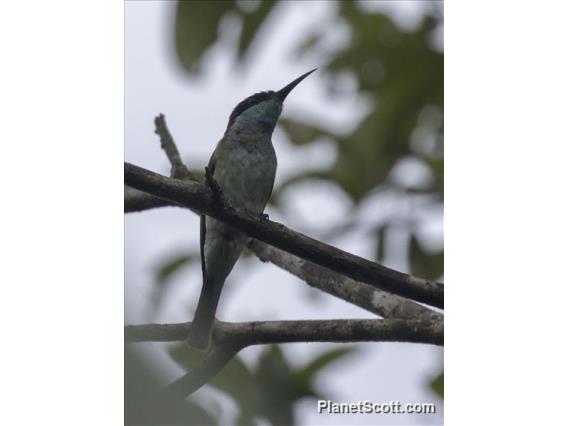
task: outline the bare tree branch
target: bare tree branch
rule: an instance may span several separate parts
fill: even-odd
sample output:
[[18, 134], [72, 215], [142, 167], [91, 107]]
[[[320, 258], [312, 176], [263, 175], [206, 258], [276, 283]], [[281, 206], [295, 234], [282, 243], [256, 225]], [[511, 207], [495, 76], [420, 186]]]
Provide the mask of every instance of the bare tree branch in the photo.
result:
[[443, 309], [444, 289], [443, 284], [411, 276], [388, 268], [313, 239], [292, 230], [281, 224], [255, 217], [244, 212], [240, 212], [214, 199], [209, 188], [199, 183], [191, 181], [182, 181], [166, 177], [125, 162], [125, 183], [134, 188], [154, 195], [158, 197], [197, 211], [228, 223], [255, 238], [293, 254], [347, 276], [357, 281], [362, 281], [376, 288]]
[[[424, 343], [443, 346], [443, 321], [439, 320], [367, 319], [331, 319], [325, 320], [263, 321], [257, 321], [241, 323], [233, 323], [218, 321], [214, 322], [213, 339], [215, 346], [229, 346], [241, 348], [254, 345], [282, 343], [309, 342], [368, 342], [372, 341]], [[130, 325], [125, 327], [125, 341], [129, 343], [155, 341], [184, 341], [192, 328], [192, 322], [172, 324], [158, 324]]]
[[[355, 319], [335, 319], [331, 320], [263, 321], [240, 323], [215, 322], [213, 333], [214, 348], [200, 365], [168, 386], [167, 391], [186, 396], [200, 388], [219, 372], [243, 348], [254, 345], [305, 342], [406, 342], [430, 344], [443, 346], [444, 338], [443, 321], [408, 320], [396, 319], [381, 320]], [[131, 325], [125, 327], [125, 341], [129, 343], [153, 341], [184, 341], [192, 328], [191, 321], [187, 323]]]
[[156, 129], [155, 133], [159, 135], [162, 149], [164, 150], [169, 160], [172, 167], [171, 170], [171, 177], [184, 180], [195, 180], [181, 159], [179, 152], [166, 124], [165, 118], [163, 114], [159, 114], [154, 120]]
[[156, 197], [152, 195], [125, 185], [124, 188], [124, 212], [127, 213], [144, 211], [155, 208], [169, 206], [176, 206], [176, 204], [166, 200]]
[[[313, 263], [287, 253], [258, 241], [251, 241], [249, 248], [263, 261], [269, 261], [305, 280], [308, 284], [355, 304], [384, 317], [417, 318], [422, 316], [440, 315], [418, 304], [410, 302], [403, 298], [377, 290], [366, 284], [358, 282], [332, 272]], [[164, 116], [161, 114], [155, 118], [156, 132], [160, 137], [161, 144], [172, 166], [172, 177], [178, 177], [183, 180], [195, 180], [183, 163], [176, 145], [167, 127]], [[154, 196], [132, 188], [126, 187], [125, 198], [125, 211], [134, 211], [174, 204]], [[206, 177], [210, 181], [208, 185], [213, 192], [215, 202], [222, 203], [221, 194], [215, 194], [214, 190], [216, 182], [211, 182], [212, 177], [208, 175], [206, 167]]]
[[[159, 114], [154, 120], [155, 126], [155, 132], [160, 138], [161, 147], [164, 151], [171, 165], [170, 177], [182, 180], [188, 180], [197, 181], [182, 161], [178, 148], [169, 131], [163, 114]], [[159, 207], [172, 206], [177, 206], [177, 204], [138, 190], [125, 185], [124, 200], [124, 213], [137, 212]]]
[[440, 320], [444, 315], [412, 301], [377, 289], [367, 284], [353, 280], [345, 276], [261, 242], [257, 240], [251, 239], [248, 244], [248, 248], [263, 262], [270, 262], [303, 280], [309, 285], [353, 304], [385, 318], [421, 319]]
[[[349, 278], [345, 276], [288, 253], [257, 240], [251, 239], [248, 245], [249, 249], [263, 262], [270, 262], [303, 280], [309, 285], [360, 307], [385, 318], [395, 318], [434, 319], [442, 315], [423, 306], [392, 294], [376, 289], [369, 285]], [[125, 186], [125, 212], [141, 211], [157, 207], [170, 206], [176, 205], [154, 196]]]
[[[125, 213], [170, 205], [186, 207], [197, 213], [204, 213], [230, 223], [255, 237], [276, 247], [254, 240], [249, 241], [249, 248], [263, 261], [269, 261], [304, 280], [310, 285], [385, 317], [412, 318], [411, 320], [396, 319], [378, 320], [337, 320], [269, 321], [242, 323], [215, 322], [213, 334], [214, 347], [201, 364], [168, 386], [165, 391], [185, 396], [200, 388], [219, 372], [243, 348], [253, 345], [276, 343], [315, 342], [399, 341], [443, 345], [443, 315], [404, 298], [386, 292], [381, 289], [443, 308], [443, 285], [407, 275], [350, 254], [295, 232], [280, 224], [258, 219], [234, 209], [223, 200], [222, 193], [214, 191], [215, 183], [205, 170], [209, 181], [208, 188], [196, 181], [182, 161], [176, 145], [167, 128], [164, 116], [160, 114], [155, 120], [156, 132], [160, 137], [161, 144], [172, 166], [170, 179], [125, 162], [125, 183], [133, 187], [125, 186]], [[129, 342], [185, 340], [191, 329], [191, 323], [175, 324], [151, 324], [125, 327], [125, 340]]]

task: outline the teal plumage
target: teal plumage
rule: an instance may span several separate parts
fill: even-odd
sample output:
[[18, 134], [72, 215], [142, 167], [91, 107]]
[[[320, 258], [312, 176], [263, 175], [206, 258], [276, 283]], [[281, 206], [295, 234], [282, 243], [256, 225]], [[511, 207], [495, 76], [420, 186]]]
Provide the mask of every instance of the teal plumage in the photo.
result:
[[[237, 105], [231, 114], [225, 134], [215, 149], [208, 166], [224, 197], [233, 206], [258, 216], [262, 214], [272, 192], [277, 166], [277, 161], [271, 138], [272, 134], [282, 110], [284, 99], [297, 84], [315, 70], [311, 70], [279, 91], [260, 92], [249, 97]], [[248, 236], [227, 224], [207, 216], [202, 216], [200, 224], [200, 242], [203, 283], [188, 342], [192, 346], [202, 350], [209, 349], [215, 315], [225, 280], [232, 270], [246, 244]]]

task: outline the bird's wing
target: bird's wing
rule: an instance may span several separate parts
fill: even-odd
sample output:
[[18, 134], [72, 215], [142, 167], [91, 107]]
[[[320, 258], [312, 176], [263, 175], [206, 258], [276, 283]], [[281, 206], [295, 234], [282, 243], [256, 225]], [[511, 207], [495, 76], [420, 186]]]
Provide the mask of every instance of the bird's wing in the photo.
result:
[[273, 191], [274, 187], [276, 172], [276, 166], [275, 164], [274, 172], [271, 183], [270, 190], [268, 195], [267, 204], [269, 200]]
[[274, 167], [272, 177], [270, 182], [270, 186], [265, 202], [265, 207], [268, 202], [270, 198], [274, 188], [275, 179], [277, 166], [277, 160], [275, 154], [273, 155]]
[[205, 257], [204, 250], [205, 238], [206, 230], [205, 215], [201, 215], [200, 218], [200, 253], [202, 270], [203, 282], [204, 284], [206, 281], [206, 272]]
[[[203, 279], [203, 283], [207, 282], [206, 281], [206, 269], [204, 248], [206, 235], [206, 215], [200, 215], [200, 252], [202, 271]], [[214, 175], [215, 166], [216, 150], [215, 150], [212, 155], [209, 162], [208, 167], [211, 175]]]

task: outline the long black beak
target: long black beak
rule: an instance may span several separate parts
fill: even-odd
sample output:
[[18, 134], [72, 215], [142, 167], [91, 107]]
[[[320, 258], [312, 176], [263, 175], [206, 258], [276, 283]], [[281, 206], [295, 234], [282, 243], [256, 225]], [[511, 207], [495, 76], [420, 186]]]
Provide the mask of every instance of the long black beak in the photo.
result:
[[302, 75], [287, 85], [283, 88], [279, 90], [276, 94], [282, 103], [284, 100], [291, 91], [304, 79], [309, 75], [318, 69], [316, 68]]

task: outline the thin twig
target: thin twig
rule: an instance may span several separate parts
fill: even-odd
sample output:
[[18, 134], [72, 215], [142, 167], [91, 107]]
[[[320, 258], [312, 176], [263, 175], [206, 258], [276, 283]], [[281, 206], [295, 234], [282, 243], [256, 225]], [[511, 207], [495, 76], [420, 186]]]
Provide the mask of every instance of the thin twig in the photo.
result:
[[159, 135], [162, 149], [164, 150], [171, 164], [171, 177], [174, 178], [184, 180], [195, 180], [181, 159], [179, 152], [166, 124], [165, 118], [163, 114], [159, 114], [154, 120], [156, 129], [155, 128], [155, 133]]

